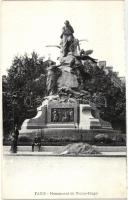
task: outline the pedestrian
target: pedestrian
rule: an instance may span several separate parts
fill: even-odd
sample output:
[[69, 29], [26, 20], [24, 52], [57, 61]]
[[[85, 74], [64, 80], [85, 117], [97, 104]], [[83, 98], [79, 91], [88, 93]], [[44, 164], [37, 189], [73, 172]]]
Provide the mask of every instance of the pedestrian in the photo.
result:
[[16, 123], [14, 130], [14, 131], [11, 136], [11, 152], [13, 153], [17, 153], [17, 144], [18, 140], [19, 132], [17, 124]]

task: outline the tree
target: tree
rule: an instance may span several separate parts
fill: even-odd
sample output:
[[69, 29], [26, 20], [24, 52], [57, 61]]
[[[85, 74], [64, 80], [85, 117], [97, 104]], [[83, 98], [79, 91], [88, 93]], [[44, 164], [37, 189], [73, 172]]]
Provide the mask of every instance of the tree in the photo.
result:
[[106, 95], [107, 101], [107, 107], [105, 107], [101, 108], [100, 112], [101, 118], [102, 118], [107, 121], [109, 121], [112, 125], [113, 128], [116, 129], [122, 130], [124, 133], [126, 130], [126, 101], [125, 92], [125, 88], [122, 88], [122, 90], [119, 88], [114, 87], [113, 90], [111, 88], [111, 93], [109, 92], [110, 93]]
[[96, 94], [96, 95], [98, 99], [101, 95], [106, 101], [106, 105], [102, 106], [97, 106], [100, 112], [99, 113], [101, 118], [106, 121], [110, 122], [113, 128], [116, 129], [122, 130], [124, 133], [126, 129], [126, 101], [125, 90], [125, 86], [120, 87], [116, 87], [112, 81], [112, 77], [114, 72], [109, 72], [107, 75], [103, 68], [99, 68], [97, 65], [93, 66], [92, 65], [88, 66], [87, 64], [86, 69], [91, 76], [91, 77], [89, 80], [85, 81], [84, 89], [88, 91], [93, 95]]
[[[37, 111], [37, 107], [42, 103], [43, 99], [47, 94], [46, 87], [46, 82], [47, 66], [49, 66], [49, 61], [44, 62], [42, 58], [40, 58], [34, 51], [29, 57], [26, 53], [24, 56], [16, 57], [14, 58], [11, 66], [8, 72], [7, 77], [3, 76], [3, 85], [2, 83], [3, 91], [3, 125], [4, 135], [6, 138], [13, 129], [16, 123], [20, 127], [24, 120], [31, 118], [35, 116]], [[125, 86], [120, 88], [115, 86], [112, 81], [113, 72], [109, 72], [107, 75], [103, 68], [99, 68], [96, 63], [86, 60], [82, 69], [80, 70], [84, 70], [81, 73], [83, 81], [83, 90], [88, 91], [91, 95], [91, 100], [93, 99], [97, 100], [99, 98], [103, 97], [107, 101], [107, 106], [99, 105], [95, 103], [99, 111], [100, 117], [104, 120], [108, 121], [112, 124], [113, 128], [118, 129], [125, 131], [125, 126], [126, 116], [125, 109], [126, 111], [125, 98]], [[54, 62], [51, 64], [55, 64]]]
[[37, 107], [41, 102], [46, 93], [46, 71], [47, 63], [42, 61], [44, 60], [43, 59], [38, 57], [38, 56], [34, 51], [29, 58], [28, 54], [23, 55], [25, 56], [15, 57], [9, 70], [8, 69], [8, 73], [7, 77], [3, 76], [3, 85], [2, 83], [3, 91], [3, 125], [4, 135], [6, 136], [11, 132], [9, 131], [13, 131], [14, 126], [16, 123], [20, 127], [22, 123], [26, 118], [30, 118], [35, 116]]

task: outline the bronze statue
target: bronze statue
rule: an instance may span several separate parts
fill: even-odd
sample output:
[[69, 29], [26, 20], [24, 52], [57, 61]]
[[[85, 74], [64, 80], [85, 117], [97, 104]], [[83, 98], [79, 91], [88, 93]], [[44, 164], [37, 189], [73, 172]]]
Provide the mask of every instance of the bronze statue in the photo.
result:
[[74, 40], [74, 36], [73, 35], [74, 31], [72, 27], [69, 22], [69, 21], [66, 20], [64, 24], [66, 25], [63, 27], [61, 36], [60, 36], [62, 40], [61, 44], [62, 48], [62, 53], [64, 57], [67, 56], [68, 52], [69, 52], [71, 51], [70, 47], [71, 49], [71, 44], [72, 44]]

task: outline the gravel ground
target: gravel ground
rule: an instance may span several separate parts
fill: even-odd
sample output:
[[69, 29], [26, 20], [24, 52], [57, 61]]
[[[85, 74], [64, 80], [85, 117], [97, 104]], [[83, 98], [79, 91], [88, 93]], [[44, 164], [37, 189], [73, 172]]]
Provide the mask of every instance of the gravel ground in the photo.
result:
[[28, 198], [33, 200], [38, 199], [62, 199], [62, 198], [66, 199], [73, 198], [77, 199], [88, 198], [110, 198], [112, 197], [117, 199], [126, 197], [126, 158], [124, 157], [113, 158], [111, 157], [106, 158], [100, 157], [61, 157], [51, 156], [53, 157], [45, 156], [4, 156], [3, 161], [3, 195], [4, 199], [26, 199]]

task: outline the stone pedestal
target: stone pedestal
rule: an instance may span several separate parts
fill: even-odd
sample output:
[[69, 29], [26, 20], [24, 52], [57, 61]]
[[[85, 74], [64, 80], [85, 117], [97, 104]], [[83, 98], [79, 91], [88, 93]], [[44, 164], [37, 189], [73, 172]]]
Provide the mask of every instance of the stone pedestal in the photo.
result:
[[[20, 132], [20, 136], [26, 136], [30, 138], [34, 138], [35, 134], [39, 134], [41, 135], [42, 133], [48, 135], [53, 135], [60, 134], [63, 138], [63, 134], [69, 135], [72, 134], [72, 136], [77, 135], [78, 135], [78, 128], [82, 130], [87, 130], [101, 128], [100, 124], [99, 119], [94, 118], [91, 113], [91, 106], [88, 104], [78, 104], [76, 100], [71, 98], [65, 99], [61, 99], [60, 97], [56, 96], [49, 96], [43, 101], [41, 106], [37, 109], [37, 114], [34, 118], [25, 120], [21, 128]], [[78, 125], [79, 122], [79, 127]]]
[[20, 133], [24, 132], [29, 129], [29, 130], [32, 129], [32, 130], [37, 129], [41, 129], [46, 127], [47, 118], [46, 120], [47, 112], [47, 103], [48, 103], [47, 101], [43, 101], [41, 106], [37, 108], [37, 114], [34, 118], [28, 119], [26, 119], [23, 123], [21, 127], [21, 129]]
[[57, 96], [50, 96], [45, 99], [42, 104], [37, 110], [37, 114], [34, 118], [30, 119], [26, 119], [23, 123], [20, 132], [20, 136], [23, 136], [34, 137], [34, 134], [42, 133], [43, 132], [49, 135], [53, 133], [57, 132], [59, 135], [59, 131], [61, 134], [65, 133], [65, 131], [69, 133], [71, 130], [72, 134], [73, 134], [74, 131], [75, 133], [78, 126], [78, 104], [76, 100], [71, 98], [66, 99], [62, 99]]
[[91, 113], [91, 106], [88, 104], [81, 104], [79, 105], [80, 113], [79, 128], [85, 130], [89, 130], [95, 128], [101, 128], [101, 126], [99, 120], [93, 117]]

